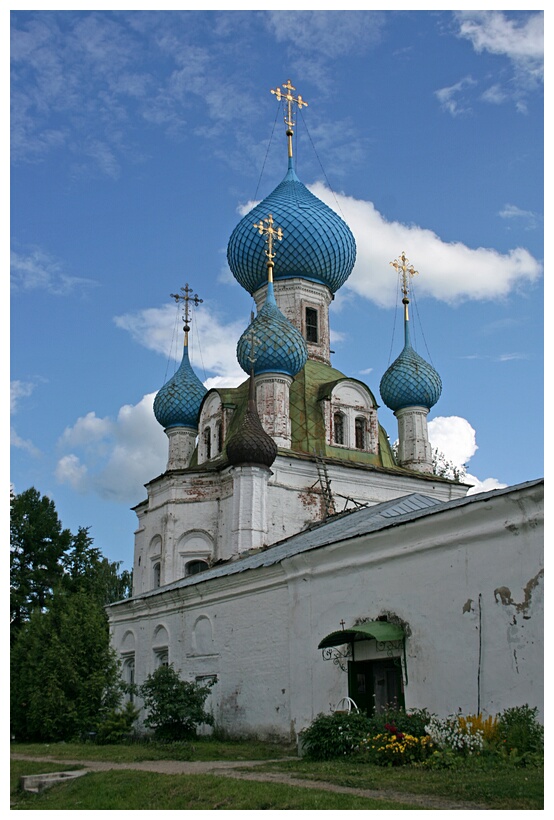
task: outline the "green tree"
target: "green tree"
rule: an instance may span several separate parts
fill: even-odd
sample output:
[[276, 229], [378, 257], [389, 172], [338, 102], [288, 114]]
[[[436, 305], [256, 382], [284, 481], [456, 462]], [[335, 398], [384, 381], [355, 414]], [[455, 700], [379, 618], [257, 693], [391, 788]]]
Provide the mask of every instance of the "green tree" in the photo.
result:
[[43, 609], [52, 596], [53, 589], [63, 574], [63, 557], [70, 546], [72, 537], [69, 529], [63, 529], [53, 502], [47, 496], [42, 496], [32, 487], [18, 495], [12, 494], [11, 499], [10, 532], [10, 611], [12, 631], [17, 632], [35, 608]]
[[11, 664], [11, 707], [12, 731], [19, 740], [67, 740], [96, 729], [104, 716], [120, 704], [123, 691], [118, 661], [110, 645], [105, 605], [130, 595], [131, 573], [119, 571], [119, 563], [108, 561], [94, 545], [87, 528], [80, 527], [76, 535], [62, 527], [52, 501], [33, 488], [11, 498], [11, 627], [12, 641]]
[[148, 714], [144, 722], [147, 727], [153, 728], [157, 737], [168, 740], [180, 740], [195, 735], [197, 726], [202, 723], [213, 725], [213, 716], [204, 710], [205, 701], [210, 691], [211, 685], [202, 686], [196, 683], [181, 680], [173, 665], [160, 667], [145, 679], [147, 680], [138, 688]]
[[122, 693], [118, 660], [110, 646], [107, 619], [102, 606], [96, 602], [84, 591], [71, 592], [61, 589], [54, 594], [46, 612], [36, 610], [22, 627], [11, 653], [11, 714], [12, 732], [18, 740], [41, 741], [56, 741], [73, 739], [87, 732], [95, 732], [104, 715], [121, 703]]

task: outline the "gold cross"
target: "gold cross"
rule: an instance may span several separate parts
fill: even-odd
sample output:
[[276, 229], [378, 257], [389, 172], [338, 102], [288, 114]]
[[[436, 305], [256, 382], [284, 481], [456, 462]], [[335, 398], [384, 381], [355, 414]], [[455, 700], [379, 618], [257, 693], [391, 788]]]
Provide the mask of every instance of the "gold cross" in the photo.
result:
[[259, 233], [266, 235], [267, 248], [265, 252], [268, 259], [267, 268], [268, 266], [268, 281], [272, 282], [273, 280], [272, 269], [274, 265], [273, 261], [275, 254], [273, 251], [273, 242], [274, 238], [278, 239], [279, 241], [283, 239], [283, 231], [281, 227], [273, 228], [273, 218], [271, 214], [267, 218], [253, 225], [254, 228], [258, 229]]
[[293, 104], [297, 105], [299, 110], [304, 106], [308, 106], [308, 103], [304, 100], [300, 94], [295, 98], [291, 92], [296, 90], [289, 79], [286, 83], [282, 85], [282, 89], [286, 89], [286, 94], [279, 88], [270, 90], [276, 97], [278, 101], [284, 100], [287, 106], [284, 118], [287, 129], [286, 133], [288, 138], [288, 145], [289, 157], [292, 157], [292, 144], [293, 128], [295, 124], [293, 117]]
[[184, 320], [185, 346], [188, 346], [188, 333], [190, 330], [190, 305], [191, 301], [195, 306], [197, 306], [204, 301], [200, 299], [197, 294], [191, 295], [193, 293], [193, 289], [189, 287], [188, 282], [185, 286], [180, 288], [182, 294], [170, 294], [171, 297], [174, 298], [177, 303], [184, 302]]
[[402, 261], [395, 260], [390, 263], [402, 277], [402, 291], [405, 299], [408, 295], [408, 276], [414, 276], [419, 274], [409, 262], [403, 251], [399, 259]]

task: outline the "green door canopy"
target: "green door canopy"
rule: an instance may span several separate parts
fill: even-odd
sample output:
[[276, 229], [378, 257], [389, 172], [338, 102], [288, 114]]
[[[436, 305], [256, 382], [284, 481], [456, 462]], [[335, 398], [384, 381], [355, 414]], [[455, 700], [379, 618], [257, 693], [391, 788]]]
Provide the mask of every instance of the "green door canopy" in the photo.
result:
[[403, 629], [399, 626], [391, 623], [380, 621], [372, 621], [355, 626], [345, 630], [333, 632], [326, 636], [318, 645], [318, 649], [323, 649], [357, 641], [368, 640], [374, 639], [379, 642], [400, 641], [404, 639], [405, 634]]

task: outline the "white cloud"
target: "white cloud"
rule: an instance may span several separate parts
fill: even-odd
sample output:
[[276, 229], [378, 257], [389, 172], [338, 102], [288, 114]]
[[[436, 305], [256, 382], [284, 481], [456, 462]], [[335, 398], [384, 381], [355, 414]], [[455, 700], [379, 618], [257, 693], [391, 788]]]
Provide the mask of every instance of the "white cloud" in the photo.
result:
[[544, 17], [542, 11], [532, 11], [525, 15], [510, 18], [505, 11], [454, 11], [454, 17], [459, 26], [458, 36], [469, 40], [477, 53], [486, 52], [507, 58], [510, 62], [513, 70], [513, 75], [503, 87], [497, 82], [480, 97], [483, 101], [498, 104], [507, 99], [513, 99], [519, 113], [527, 113], [527, 95], [535, 89], [542, 86], [544, 71]]
[[488, 478], [481, 481], [475, 477], [467, 473], [464, 479], [464, 483], [471, 484], [471, 486], [466, 495], [473, 495], [479, 493], [507, 487], [508, 485], [499, 481], [497, 478]]
[[97, 286], [97, 282], [87, 278], [72, 276], [65, 273], [61, 262], [40, 249], [35, 249], [26, 254], [21, 254], [14, 251], [11, 252], [11, 283], [14, 290], [28, 290], [43, 289], [54, 295], [66, 295], [78, 288]]
[[[29, 397], [32, 393], [36, 385], [32, 382], [27, 382], [19, 380], [12, 380], [10, 383], [10, 412], [12, 415], [17, 413], [20, 400]], [[31, 440], [22, 438], [16, 431], [14, 427], [10, 427], [10, 445], [15, 448], [27, 451], [30, 455], [36, 457], [40, 455], [40, 450], [35, 446]]]
[[362, 54], [367, 48], [380, 40], [382, 29], [385, 23], [385, 16], [381, 11], [319, 10], [282, 10], [266, 12], [269, 27], [278, 42], [284, 42], [290, 47], [295, 56], [306, 52], [319, 55], [326, 59], [339, 57], [355, 50]]
[[[457, 467], [462, 467], [466, 465], [477, 451], [476, 434], [475, 430], [467, 420], [459, 416], [439, 417], [429, 420], [428, 427], [429, 440], [433, 448], [444, 454], [447, 461], [452, 463]], [[481, 480], [467, 472], [463, 479], [464, 483], [474, 485], [468, 490], [468, 495], [508, 486], [495, 478], [488, 478]]]
[[457, 466], [463, 466], [468, 462], [478, 449], [475, 436], [475, 431], [467, 420], [457, 416], [443, 417], [439, 416], [429, 421], [428, 427], [429, 439], [432, 446], [444, 454], [447, 460], [452, 462]]
[[396, 304], [397, 276], [387, 262], [396, 259], [404, 249], [409, 249], [410, 260], [423, 275], [417, 278], [417, 293], [449, 303], [471, 300], [500, 299], [517, 288], [538, 280], [542, 272], [542, 266], [525, 248], [517, 247], [504, 254], [490, 248], [470, 248], [460, 242], [445, 242], [432, 231], [414, 224], [406, 225], [399, 222], [389, 222], [376, 209], [372, 202], [333, 193], [322, 182], [309, 186], [311, 191], [342, 216], [353, 231], [357, 245], [357, 257], [354, 269], [344, 287], [384, 308]]
[[81, 418], [71, 427], [65, 430], [59, 441], [60, 449], [73, 449], [59, 458], [56, 473], [58, 481], [68, 484], [74, 489], [82, 493], [94, 493], [105, 499], [128, 503], [137, 501], [144, 493], [143, 485], [153, 477], [164, 471], [167, 462], [168, 442], [163, 430], [154, 417], [153, 408], [154, 393], [145, 395], [136, 405], [125, 405], [119, 411], [116, 419], [99, 419], [93, 411]]
[[31, 395], [35, 387], [35, 384], [31, 382], [25, 382], [18, 380], [12, 380], [10, 384], [10, 412], [13, 414], [17, 412], [19, 400], [27, 397]]
[[15, 429], [11, 426], [10, 431], [10, 445], [18, 449], [26, 450], [31, 456], [37, 457], [41, 454], [39, 449], [35, 446], [31, 440], [27, 439], [22, 439], [17, 433]]
[[503, 11], [460, 11], [454, 13], [459, 25], [459, 36], [470, 40], [476, 52], [487, 51], [491, 53], [505, 56], [518, 65], [522, 65], [529, 71], [542, 73], [544, 49], [544, 17], [542, 11], [531, 13], [523, 20], [509, 19]]
[[85, 492], [87, 488], [87, 467], [81, 463], [79, 458], [74, 454], [68, 454], [59, 460], [55, 471], [56, 479], [61, 483], [68, 484], [74, 490], [81, 492]]
[[[207, 377], [204, 371], [209, 371], [220, 377], [243, 380], [244, 374], [236, 359], [236, 343], [249, 322], [249, 316], [226, 324], [210, 306], [202, 305], [194, 310], [189, 339], [189, 354], [198, 376], [203, 380]], [[130, 333], [133, 339], [149, 349], [171, 356], [178, 362], [182, 356], [183, 334], [179, 311], [169, 305], [161, 308], [152, 308], [120, 316], [114, 318], [116, 325]], [[177, 341], [172, 342], [172, 335]]]
[[474, 86], [476, 82], [471, 76], [466, 76], [457, 83], [451, 86], [439, 89], [434, 92], [440, 104], [442, 109], [454, 116], [460, 116], [471, 112], [471, 107], [465, 97], [461, 96], [469, 87]]

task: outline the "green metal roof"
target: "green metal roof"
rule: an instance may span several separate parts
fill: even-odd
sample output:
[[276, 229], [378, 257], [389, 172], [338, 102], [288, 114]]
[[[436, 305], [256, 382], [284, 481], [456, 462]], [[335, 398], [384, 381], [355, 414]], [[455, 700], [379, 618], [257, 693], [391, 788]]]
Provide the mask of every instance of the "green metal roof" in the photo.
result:
[[404, 630], [398, 625], [382, 621], [371, 621], [350, 628], [345, 630], [336, 631], [329, 634], [319, 643], [318, 649], [322, 649], [328, 647], [333, 647], [357, 641], [374, 639], [379, 642], [398, 641], [403, 640], [404, 636]]
[[[346, 380], [356, 382], [368, 390], [374, 404], [378, 406], [370, 389], [362, 382], [356, 379], [352, 379], [336, 369], [323, 363], [309, 360], [293, 380], [290, 390], [291, 448], [293, 452], [372, 466], [398, 469], [394, 459], [388, 437], [384, 429], [379, 424], [379, 448], [376, 454], [329, 445], [327, 441], [322, 404], [323, 400], [330, 398], [333, 388], [340, 382]], [[238, 427], [246, 410], [248, 399], [248, 379], [237, 388], [213, 388], [219, 395], [223, 405], [235, 409], [229, 428], [226, 432], [227, 441]], [[222, 454], [200, 467], [214, 466], [227, 459], [225, 445]], [[190, 463], [190, 468], [198, 468], [196, 449]], [[204, 398], [205, 402], [212, 391], [209, 391]]]

